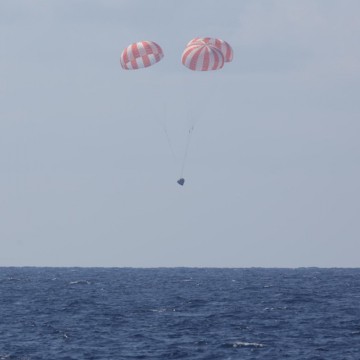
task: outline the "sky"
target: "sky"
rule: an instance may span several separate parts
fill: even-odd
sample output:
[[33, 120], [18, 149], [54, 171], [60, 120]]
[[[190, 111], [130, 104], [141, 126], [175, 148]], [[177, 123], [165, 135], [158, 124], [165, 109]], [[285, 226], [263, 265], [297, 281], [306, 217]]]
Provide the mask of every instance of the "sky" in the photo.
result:
[[[44, 0], [0, 0], [0, 266], [207, 267], [360, 267], [360, 46], [359, 0], [180, 0], [101, 0], [48, 1]], [[197, 36], [218, 37], [231, 43], [235, 58], [218, 71], [194, 72], [181, 65], [181, 54], [188, 41]], [[134, 71], [123, 71], [119, 62], [121, 51], [130, 44], [142, 40], [153, 40], [162, 47], [165, 55], [162, 61], [150, 68]], [[186, 181], [183, 187], [177, 185], [189, 129], [195, 124], [183, 174]]]

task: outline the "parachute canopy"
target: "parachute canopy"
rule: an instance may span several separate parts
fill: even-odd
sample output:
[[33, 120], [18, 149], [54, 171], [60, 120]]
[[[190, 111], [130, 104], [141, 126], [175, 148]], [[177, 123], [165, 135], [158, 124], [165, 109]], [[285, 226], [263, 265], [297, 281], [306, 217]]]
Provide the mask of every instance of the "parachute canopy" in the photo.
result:
[[128, 70], [134, 70], [142, 68], [148, 67], [160, 61], [164, 56], [163, 52], [160, 46], [156, 43], [152, 41], [141, 41], [136, 43], [131, 44], [126, 48], [123, 51], [120, 58], [120, 62], [123, 69]]
[[227, 62], [231, 62], [233, 59], [233, 51], [231, 46], [227, 42], [223, 40], [218, 38], [204, 37], [197, 37], [193, 39], [185, 46], [187, 47], [193, 44], [202, 43], [208, 44], [214, 46], [218, 49], [220, 50], [224, 57], [224, 61]]
[[217, 70], [222, 68], [224, 64], [224, 57], [220, 50], [214, 46], [201, 41], [197, 42], [191, 43], [185, 49], [182, 55], [182, 64], [192, 70], [198, 71], [202, 71]]

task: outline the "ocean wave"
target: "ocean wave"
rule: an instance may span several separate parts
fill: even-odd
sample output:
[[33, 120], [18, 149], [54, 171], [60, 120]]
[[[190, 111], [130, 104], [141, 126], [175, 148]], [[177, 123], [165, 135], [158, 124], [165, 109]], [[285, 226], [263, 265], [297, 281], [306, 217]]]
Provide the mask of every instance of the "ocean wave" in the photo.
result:
[[91, 282], [87, 280], [79, 280], [77, 281], [72, 281], [69, 283], [70, 285], [83, 284], [87, 285], [91, 284]]
[[261, 348], [265, 346], [265, 345], [260, 343], [252, 342], [246, 342], [238, 341], [236, 342], [231, 345], [235, 348], [240, 347], [244, 347]]
[[[360, 359], [360, 309], [358, 305], [360, 297], [360, 270], [322, 270], [322, 281], [314, 283], [303, 281], [303, 273], [310, 270], [237, 270], [224, 270], [162, 269], [154, 270], [132, 269], [78, 269], [74, 272], [67, 269], [20, 269], [0, 271], [1, 279], [12, 278], [21, 280], [0, 281], [0, 305], [1, 309], [0, 328], [0, 360], [98, 359], [234, 359], [251, 360], [256, 358], [302, 360], [306, 358], [324, 358], [333, 360]], [[289, 304], [296, 297], [312, 301]], [[180, 282], [192, 278], [192, 282]], [[272, 288], [262, 288], [272, 284]], [[283, 274], [290, 274], [286, 279]]]

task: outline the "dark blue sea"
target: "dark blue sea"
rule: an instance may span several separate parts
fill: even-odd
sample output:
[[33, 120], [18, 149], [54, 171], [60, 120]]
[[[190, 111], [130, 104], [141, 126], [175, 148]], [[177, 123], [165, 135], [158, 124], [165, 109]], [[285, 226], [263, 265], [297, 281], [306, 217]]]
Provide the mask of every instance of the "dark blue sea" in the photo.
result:
[[0, 359], [44, 359], [48, 360], [59, 359], [240, 359], [301, 359], [360, 360], [360, 269], [322, 269], [314, 268], [292, 269], [218, 269], [170, 268], [146, 269], [124, 268], [0, 268]]

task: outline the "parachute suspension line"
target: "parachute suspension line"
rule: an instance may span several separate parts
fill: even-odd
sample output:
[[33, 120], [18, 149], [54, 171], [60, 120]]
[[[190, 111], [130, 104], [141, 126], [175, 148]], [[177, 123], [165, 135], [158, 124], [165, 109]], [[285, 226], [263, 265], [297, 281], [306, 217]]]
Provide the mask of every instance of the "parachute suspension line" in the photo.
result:
[[181, 168], [180, 178], [184, 177], [183, 176], [184, 171], [186, 162], [188, 156], [188, 152], [192, 136], [193, 131], [194, 129], [194, 125], [192, 125], [189, 130], [187, 136], [187, 140], [184, 155]]
[[159, 122], [166, 137], [166, 138], [174, 163], [177, 163], [177, 157], [170, 137], [167, 128], [167, 107], [165, 103], [163, 105], [163, 119], [162, 121], [160, 116], [159, 121]]
[[162, 123], [162, 127], [164, 132], [170, 149], [174, 162], [177, 162], [177, 157], [174, 150], [170, 137], [167, 130], [166, 124]]

